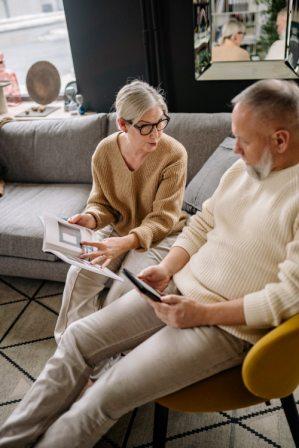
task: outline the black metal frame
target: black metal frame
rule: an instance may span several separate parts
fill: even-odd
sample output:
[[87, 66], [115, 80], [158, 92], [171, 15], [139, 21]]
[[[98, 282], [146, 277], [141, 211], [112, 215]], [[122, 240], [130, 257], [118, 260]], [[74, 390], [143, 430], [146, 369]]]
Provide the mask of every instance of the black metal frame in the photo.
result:
[[[165, 448], [166, 446], [167, 429], [169, 409], [155, 402], [154, 426], [153, 431], [153, 448]], [[288, 396], [280, 399], [283, 408], [296, 448], [299, 448], [299, 416], [295, 400], [293, 394]]]
[[299, 416], [295, 400], [293, 394], [292, 394], [288, 396], [280, 399], [285, 415], [286, 418], [294, 441], [296, 448], [299, 448]]
[[132, 413], [130, 419], [125, 435], [122, 443], [121, 448], [127, 448], [127, 444], [130, 436], [134, 421], [137, 414], [138, 408], [135, 408]]

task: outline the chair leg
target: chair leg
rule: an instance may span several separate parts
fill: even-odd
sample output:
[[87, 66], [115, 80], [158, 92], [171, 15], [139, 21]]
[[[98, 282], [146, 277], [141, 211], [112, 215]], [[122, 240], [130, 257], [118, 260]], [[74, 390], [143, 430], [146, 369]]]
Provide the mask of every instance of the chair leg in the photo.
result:
[[127, 448], [127, 445], [134, 421], [137, 414], [138, 408], [135, 408], [132, 413], [125, 435], [124, 439], [122, 443], [121, 448]]
[[295, 400], [293, 394], [290, 395], [286, 397], [282, 398], [281, 397], [281, 401], [284, 412], [289, 425], [290, 430], [292, 434], [293, 439], [295, 443], [296, 448], [299, 448], [299, 416]]
[[153, 448], [165, 448], [167, 431], [168, 415], [169, 412], [168, 408], [164, 407], [157, 403], [155, 403], [154, 421], [153, 438]]

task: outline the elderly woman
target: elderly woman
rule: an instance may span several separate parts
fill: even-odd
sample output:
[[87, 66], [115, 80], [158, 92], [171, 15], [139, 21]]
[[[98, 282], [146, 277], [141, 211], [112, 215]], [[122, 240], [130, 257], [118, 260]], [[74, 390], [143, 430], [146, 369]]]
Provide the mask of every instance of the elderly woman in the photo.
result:
[[[121, 88], [117, 95], [115, 105], [119, 130], [101, 141], [92, 158], [93, 185], [85, 211], [70, 218], [69, 222], [78, 224], [98, 231], [99, 242], [93, 244], [97, 251], [82, 256], [91, 258], [96, 263], [107, 266], [115, 272], [123, 265], [135, 273], [154, 263], [159, 263], [166, 254], [185, 223], [186, 215], [181, 211], [186, 175], [186, 151], [182, 144], [163, 132], [169, 122], [167, 106], [162, 95], [147, 83], [136, 80]], [[64, 291], [61, 310], [57, 322], [55, 333], [57, 343], [69, 324], [96, 311], [103, 305], [98, 298], [100, 292], [105, 286], [108, 278], [73, 266], [69, 270]], [[115, 280], [105, 301], [105, 305], [120, 297], [133, 287], [126, 279], [123, 284]], [[90, 242], [83, 242], [91, 246]]]
[[245, 33], [245, 27], [243, 23], [235, 19], [231, 19], [223, 25], [219, 42], [220, 43], [212, 48], [212, 62], [223, 61], [250, 61], [249, 53], [245, 50], [240, 47], [244, 37]]

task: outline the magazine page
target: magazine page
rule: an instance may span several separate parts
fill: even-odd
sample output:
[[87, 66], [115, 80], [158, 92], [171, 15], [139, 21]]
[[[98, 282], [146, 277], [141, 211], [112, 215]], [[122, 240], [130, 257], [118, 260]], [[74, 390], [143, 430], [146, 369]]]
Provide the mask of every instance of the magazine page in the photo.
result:
[[[123, 282], [122, 278], [107, 268], [102, 268], [99, 264], [93, 265], [89, 260], [84, 260], [79, 257], [82, 252], [81, 241], [85, 241], [98, 242], [98, 239], [95, 231], [75, 224], [70, 224], [65, 220], [49, 214], [45, 214], [40, 217], [44, 227], [44, 237], [42, 250], [45, 252], [51, 252], [59, 258], [68, 263], [94, 272]], [[85, 246], [85, 251], [90, 251], [97, 250], [97, 248]]]
[[99, 265], [98, 264], [94, 265], [89, 261], [74, 257], [65, 255], [59, 252], [60, 251], [54, 251], [50, 251], [59, 258], [68, 263], [87, 270], [94, 272], [98, 274], [103, 275], [122, 282], [124, 281], [122, 277], [119, 276], [107, 268], [103, 268]]
[[44, 239], [43, 250], [46, 251], [57, 250], [62, 253], [71, 256], [78, 256], [82, 253], [82, 248], [80, 244], [81, 241], [96, 241], [95, 234], [93, 230], [75, 224], [71, 224], [65, 220], [49, 214], [44, 214], [41, 219], [44, 225]]

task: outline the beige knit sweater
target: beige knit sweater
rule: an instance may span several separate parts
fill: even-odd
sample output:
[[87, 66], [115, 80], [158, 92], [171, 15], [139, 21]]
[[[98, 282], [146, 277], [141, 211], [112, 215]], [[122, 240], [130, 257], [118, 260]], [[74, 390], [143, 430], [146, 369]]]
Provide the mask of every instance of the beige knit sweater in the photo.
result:
[[187, 154], [184, 146], [170, 136], [163, 134], [155, 151], [149, 154], [140, 168], [134, 171], [130, 171], [123, 158], [118, 143], [119, 131], [102, 140], [98, 146], [92, 158], [92, 164], [93, 184], [85, 212], [91, 213], [95, 217], [98, 229], [108, 224], [112, 224], [117, 233], [121, 236], [133, 233], [139, 238], [140, 248], [147, 250], [150, 246], [160, 241], [168, 235], [179, 232], [183, 227], [186, 221], [186, 214], [181, 211], [186, 178], [187, 160]]
[[223, 326], [222, 328], [240, 338], [255, 343], [261, 336], [284, 320], [299, 312], [299, 164], [279, 171], [273, 171], [265, 180], [259, 181], [247, 175], [244, 161], [239, 160], [226, 172], [213, 196], [204, 203], [202, 211], [193, 216], [174, 245], [184, 248], [192, 257], [185, 267], [175, 275], [174, 280], [182, 294], [193, 297], [205, 303], [229, 300], [244, 297], [244, 307], [246, 326]]

